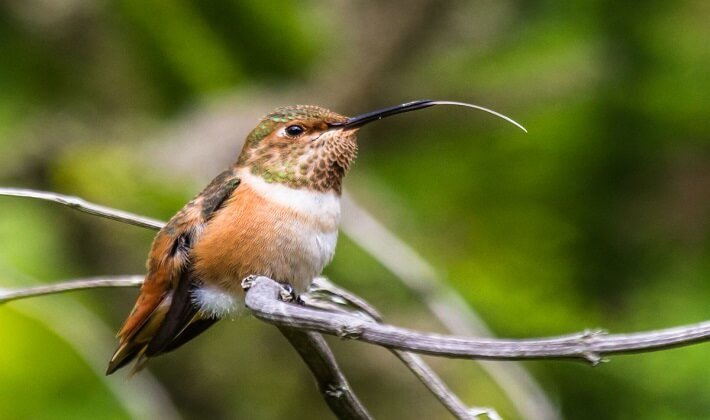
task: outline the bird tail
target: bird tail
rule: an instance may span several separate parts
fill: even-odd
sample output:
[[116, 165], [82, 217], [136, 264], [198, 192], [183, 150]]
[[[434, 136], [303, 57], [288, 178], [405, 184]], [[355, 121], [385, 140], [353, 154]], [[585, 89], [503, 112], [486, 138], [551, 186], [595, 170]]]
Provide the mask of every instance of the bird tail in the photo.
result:
[[178, 284], [178, 288], [167, 293], [153, 311], [135, 328], [130, 331], [120, 331], [119, 336], [119, 345], [110, 360], [106, 374], [110, 375], [133, 360], [137, 360], [131, 373], [136, 373], [142, 369], [149, 358], [174, 350], [199, 335], [216, 322], [218, 318], [206, 316], [195, 307], [190, 300], [190, 287], [185, 287], [185, 291]]

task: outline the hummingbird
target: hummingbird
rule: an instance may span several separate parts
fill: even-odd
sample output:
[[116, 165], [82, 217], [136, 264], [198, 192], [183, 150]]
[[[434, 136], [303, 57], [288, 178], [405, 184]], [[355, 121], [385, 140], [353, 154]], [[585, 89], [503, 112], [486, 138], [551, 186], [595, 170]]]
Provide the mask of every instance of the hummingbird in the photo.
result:
[[419, 100], [377, 110], [353, 117], [347, 117], [318, 106], [300, 105], [277, 108], [261, 119], [248, 136], [235, 163], [212, 180], [207, 187], [176, 213], [154, 238], [147, 262], [147, 273], [135, 305], [118, 333], [119, 344], [108, 365], [107, 374], [111, 374], [135, 359], [134, 373], [140, 370], [148, 359], [172, 351], [199, 335], [220, 319], [233, 318], [246, 311], [241, 280], [251, 275], [262, 275], [290, 285], [296, 295], [306, 292], [314, 279], [334, 257], [340, 219], [340, 198], [343, 178], [357, 155], [357, 132], [368, 123], [398, 114], [439, 105], [459, 105], [483, 110], [506, 120], [525, 130], [522, 126], [508, 117], [478, 105], [448, 101]]

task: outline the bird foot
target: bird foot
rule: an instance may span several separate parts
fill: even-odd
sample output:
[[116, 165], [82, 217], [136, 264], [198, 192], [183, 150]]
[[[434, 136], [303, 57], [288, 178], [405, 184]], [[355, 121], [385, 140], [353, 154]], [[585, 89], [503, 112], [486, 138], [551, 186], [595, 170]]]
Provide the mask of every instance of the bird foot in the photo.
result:
[[293, 287], [287, 283], [279, 283], [281, 287], [280, 299], [285, 302], [294, 302], [299, 304], [303, 302], [297, 294]]
[[258, 277], [257, 275], [250, 275], [241, 280], [241, 286], [245, 291], [249, 289], [254, 285], [255, 281]]

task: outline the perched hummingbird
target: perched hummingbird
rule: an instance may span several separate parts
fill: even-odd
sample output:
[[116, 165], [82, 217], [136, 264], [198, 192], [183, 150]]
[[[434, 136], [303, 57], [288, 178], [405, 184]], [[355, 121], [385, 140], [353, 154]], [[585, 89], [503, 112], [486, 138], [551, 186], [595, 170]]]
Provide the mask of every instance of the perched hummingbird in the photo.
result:
[[156, 235], [147, 262], [148, 271], [136, 303], [118, 334], [119, 345], [109, 363], [107, 374], [111, 374], [135, 358], [137, 371], [147, 359], [173, 350], [195, 337], [220, 319], [232, 317], [244, 310], [244, 295], [240, 280], [250, 275], [262, 275], [290, 285], [297, 294], [306, 292], [312, 281], [333, 258], [340, 219], [340, 197], [342, 180], [356, 156], [358, 130], [367, 123], [397, 114], [442, 104], [459, 105], [480, 109], [505, 119], [524, 130], [519, 124], [507, 117], [480, 106], [456, 102], [423, 100], [398, 105], [349, 118], [317, 106], [293, 106], [278, 108], [264, 117], [248, 136], [236, 163], [220, 174], [199, 194], [182, 208]]

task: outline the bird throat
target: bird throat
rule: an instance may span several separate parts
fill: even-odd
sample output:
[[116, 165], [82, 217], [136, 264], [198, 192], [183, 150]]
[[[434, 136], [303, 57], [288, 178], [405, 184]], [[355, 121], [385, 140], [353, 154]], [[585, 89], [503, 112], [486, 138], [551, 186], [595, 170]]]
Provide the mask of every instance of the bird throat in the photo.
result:
[[355, 136], [335, 136], [330, 139], [304, 144], [278, 144], [267, 147], [262, 145], [244, 150], [236, 164], [237, 168], [247, 168], [251, 174], [261, 177], [268, 183], [284, 184], [292, 188], [301, 189], [307, 189], [321, 192], [334, 191], [339, 194], [342, 188], [342, 180], [357, 153], [357, 146]]

